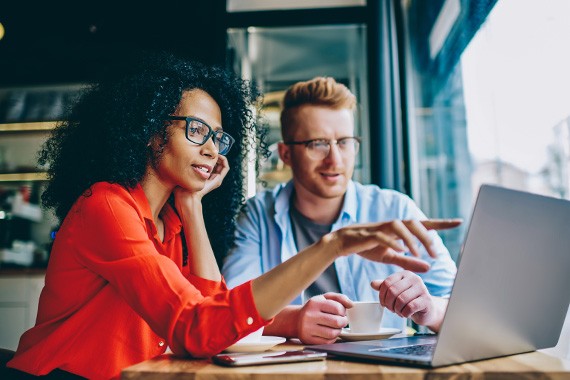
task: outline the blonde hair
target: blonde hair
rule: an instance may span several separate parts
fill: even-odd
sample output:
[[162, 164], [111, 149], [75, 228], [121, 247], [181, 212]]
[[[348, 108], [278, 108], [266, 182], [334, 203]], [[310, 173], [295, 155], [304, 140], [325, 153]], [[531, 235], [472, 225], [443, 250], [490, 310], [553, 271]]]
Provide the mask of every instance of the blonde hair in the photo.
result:
[[284, 96], [283, 103], [283, 108], [280, 116], [282, 136], [285, 142], [290, 135], [291, 128], [295, 125], [295, 115], [298, 108], [303, 105], [311, 105], [328, 107], [334, 109], [345, 109], [354, 110], [356, 107], [356, 98], [346, 86], [337, 82], [331, 77], [316, 77], [310, 80], [298, 82], [288, 88]]

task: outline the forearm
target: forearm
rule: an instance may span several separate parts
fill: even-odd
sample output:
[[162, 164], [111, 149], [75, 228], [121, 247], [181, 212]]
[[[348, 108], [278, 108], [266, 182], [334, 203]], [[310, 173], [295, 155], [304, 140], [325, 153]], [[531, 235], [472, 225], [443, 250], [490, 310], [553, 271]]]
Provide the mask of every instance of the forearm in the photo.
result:
[[296, 255], [263, 275], [252, 281], [252, 288], [254, 300], [259, 313], [264, 319], [269, 319], [274, 317], [298, 295], [306, 288], [333, 262], [336, 257], [337, 253], [333, 247], [332, 239], [332, 234], [324, 236], [320, 241], [300, 252]]
[[297, 305], [290, 305], [285, 307], [282, 311], [277, 314], [271, 324], [266, 326], [264, 332], [265, 335], [280, 336], [290, 338], [296, 338], [299, 336], [298, 325], [298, 317], [301, 306]]
[[206, 229], [202, 211], [202, 206], [201, 201], [196, 198], [191, 201], [187, 201], [188, 210], [181, 215], [184, 233], [188, 250], [189, 251], [188, 260], [190, 272], [195, 275], [207, 279], [215, 281], [221, 281], [221, 276], [208, 236]]

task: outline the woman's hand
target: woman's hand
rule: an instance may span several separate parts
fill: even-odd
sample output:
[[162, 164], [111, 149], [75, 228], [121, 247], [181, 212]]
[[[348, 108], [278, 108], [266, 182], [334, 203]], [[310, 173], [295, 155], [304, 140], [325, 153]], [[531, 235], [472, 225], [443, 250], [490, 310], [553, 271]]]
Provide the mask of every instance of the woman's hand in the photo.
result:
[[179, 212], [182, 211], [180, 206], [187, 204], [191, 204], [196, 201], [200, 202], [203, 197], [211, 191], [217, 188], [222, 184], [223, 180], [229, 171], [229, 164], [227, 158], [221, 155], [218, 155], [218, 160], [204, 186], [200, 191], [192, 192], [182, 188], [178, 187], [174, 189], [176, 207]]
[[174, 188], [175, 203], [175, 207], [181, 216], [193, 211], [197, 211], [201, 212], [201, 200], [206, 194], [220, 186], [223, 180], [229, 171], [229, 165], [226, 157], [218, 154], [218, 160], [205, 184], [204, 188], [199, 191], [194, 192], [178, 187]]
[[[322, 237], [332, 244], [338, 256], [346, 256], [354, 252], [369, 260], [389, 264], [393, 264], [415, 272], [424, 272], [429, 270], [429, 263], [419, 259], [420, 255], [417, 240], [424, 246], [431, 257], [438, 257], [432, 245], [432, 238], [428, 230], [437, 230], [453, 228], [461, 224], [461, 220], [457, 219], [443, 220], [437, 219], [423, 221], [411, 220], [396, 220], [385, 222], [347, 226]], [[402, 255], [406, 251], [410, 252], [414, 257]]]
[[226, 157], [222, 155], [218, 155], [218, 160], [205, 184], [204, 188], [197, 193], [202, 197], [211, 191], [217, 188], [222, 184], [223, 180], [229, 171], [229, 165], [228, 161]]
[[188, 264], [192, 274], [204, 278], [214, 281], [221, 281], [221, 275], [215, 259], [205, 226], [202, 207], [202, 200], [203, 196], [220, 186], [229, 169], [229, 165], [226, 157], [218, 154], [218, 160], [205, 184], [204, 188], [200, 191], [194, 192], [189, 191], [180, 187], [174, 188], [174, 195], [175, 207], [181, 219], [185, 235], [188, 251], [192, 253], [188, 257]]

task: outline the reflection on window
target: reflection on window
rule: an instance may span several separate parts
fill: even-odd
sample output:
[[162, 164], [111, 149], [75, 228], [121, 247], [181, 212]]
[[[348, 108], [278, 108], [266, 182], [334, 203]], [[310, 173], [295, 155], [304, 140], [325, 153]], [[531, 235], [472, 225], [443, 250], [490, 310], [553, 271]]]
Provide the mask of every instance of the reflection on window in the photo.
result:
[[[570, 2], [566, 0], [477, 0], [439, 0], [428, 3], [420, 1], [401, 1], [407, 35], [406, 44], [407, 60], [406, 77], [408, 81], [407, 97], [413, 196], [429, 217], [463, 217], [467, 222], [480, 184], [489, 183], [559, 197], [570, 197], [569, 169], [570, 149], [570, 105], [568, 93], [570, 86], [570, 55], [567, 44], [570, 26], [566, 19], [570, 11]], [[462, 228], [442, 234], [453, 256], [458, 254], [467, 223]]]

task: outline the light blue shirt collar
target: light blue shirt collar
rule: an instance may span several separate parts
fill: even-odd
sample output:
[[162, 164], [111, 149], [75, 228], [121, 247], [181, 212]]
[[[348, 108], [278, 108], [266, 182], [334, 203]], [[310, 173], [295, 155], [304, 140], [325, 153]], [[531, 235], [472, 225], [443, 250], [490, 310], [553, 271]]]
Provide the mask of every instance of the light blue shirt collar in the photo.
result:
[[[290, 199], [294, 189], [293, 180], [291, 180], [285, 184], [282, 184], [273, 189], [273, 195], [275, 199], [275, 219], [282, 229], [289, 220]], [[333, 230], [349, 223], [356, 223], [358, 210], [357, 195], [356, 184], [351, 180], [350, 180], [345, 194], [341, 211], [333, 226]]]

